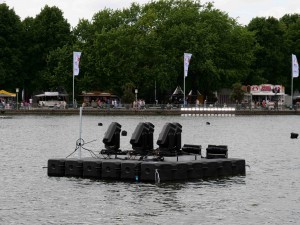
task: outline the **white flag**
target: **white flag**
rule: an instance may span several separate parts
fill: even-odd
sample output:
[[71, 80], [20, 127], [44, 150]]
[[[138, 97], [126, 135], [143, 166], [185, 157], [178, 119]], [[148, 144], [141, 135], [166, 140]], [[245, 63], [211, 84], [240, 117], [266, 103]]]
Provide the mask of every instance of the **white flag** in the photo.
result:
[[297, 60], [296, 55], [292, 54], [292, 77], [295, 78], [293, 77], [298, 77], [299, 75], [299, 66]]
[[192, 54], [188, 53], [184, 53], [184, 77], [187, 77], [189, 64], [190, 60], [192, 56]]
[[79, 74], [79, 67], [81, 52], [73, 52], [73, 75], [76, 76]]

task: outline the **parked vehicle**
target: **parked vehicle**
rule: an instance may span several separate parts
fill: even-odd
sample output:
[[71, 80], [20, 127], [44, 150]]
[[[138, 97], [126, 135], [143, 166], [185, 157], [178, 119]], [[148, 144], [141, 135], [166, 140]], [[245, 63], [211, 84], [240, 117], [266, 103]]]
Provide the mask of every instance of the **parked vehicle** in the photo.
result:
[[66, 98], [68, 97], [68, 94], [64, 94], [57, 92], [44, 92], [43, 94], [39, 94], [34, 96], [38, 98], [38, 105], [39, 107], [64, 108], [67, 106], [67, 102]]

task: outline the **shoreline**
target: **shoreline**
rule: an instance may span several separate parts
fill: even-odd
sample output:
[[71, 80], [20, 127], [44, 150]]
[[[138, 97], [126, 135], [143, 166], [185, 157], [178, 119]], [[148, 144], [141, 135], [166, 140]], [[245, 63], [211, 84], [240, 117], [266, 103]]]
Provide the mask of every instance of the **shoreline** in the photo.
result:
[[[169, 116], [194, 115], [233, 115], [237, 116], [264, 115], [300, 115], [300, 110], [292, 110], [288, 109], [284, 110], [224, 110], [211, 109], [207, 110], [203, 110], [199, 111], [192, 108], [188, 108], [184, 110], [178, 109], [103, 109], [83, 108], [82, 112], [85, 115], [109, 115], [107, 116], [116, 115], [121, 115], [134, 116], [138, 115]], [[79, 115], [79, 108], [75, 109], [46, 109], [35, 108], [31, 109], [21, 109], [17, 110], [15, 109], [1, 110], [0, 115], [4, 116], [9, 115]]]

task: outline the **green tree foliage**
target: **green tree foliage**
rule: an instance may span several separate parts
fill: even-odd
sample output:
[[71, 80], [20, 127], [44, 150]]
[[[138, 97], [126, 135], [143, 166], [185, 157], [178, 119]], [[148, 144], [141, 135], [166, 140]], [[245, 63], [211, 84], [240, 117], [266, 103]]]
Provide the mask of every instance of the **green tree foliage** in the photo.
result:
[[230, 98], [234, 101], [238, 103], [241, 103], [242, 99], [243, 100], [245, 92], [242, 89], [242, 84], [238, 82], [236, 84], [235, 82], [232, 86], [232, 92]]
[[44, 82], [46, 82], [50, 89], [52, 88], [64, 86], [64, 87], [70, 94], [72, 91], [72, 76], [73, 72], [72, 65], [72, 46], [64, 45], [63, 47], [59, 47], [54, 50], [50, 51], [47, 56], [47, 66], [44, 72], [43, 73], [43, 78]]
[[[35, 18], [28, 17], [23, 21], [11, 10], [4, 4], [0, 4], [0, 84], [10, 88], [23, 86], [31, 93], [55, 88], [64, 85], [67, 91], [71, 94], [72, 88], [72, 51], [78, 51], [82, 52], [80, 64], [80, 75], [75, 77], [75, 87], [76, 95], [84, 91], [96, 90], [113, 92], [129, 102], [135, 97], [131, 90], [137, 88], [139, 92], [138, 97], [145, 99], [147, 103], [154, 102], [154, 94], [155, 90], [159, 102], [166, 101], [177, 86], [183, 87], [183, 53], [188, 52], [193, 54], [189, 68], [188, 76], [185, 80], [187, 93], [190, 90], [199, 90], [206, 97], [220, 88], [231, 88], [233, 83], [247, 85], [264, 83], [281, 84], [289, 88], [291, 76], [291, 54], [300, 55], [300, 20], [298, 14], [286, 15], [278, 20], [274, 18], [255, 18], [246, 26], [241, 26], [225, 12], [216, 9], [212, 3], [201, 4], [200, 0], [156, 0], [144, 5], [132, 3], [130, 7], [120, 10], [105, 9], [96, 13], [91, 21], [82, 19], [72, 31], [61, 10], [56, 7], [45, 6]], [[300, 85], [300, 81], [295, 79], [295, 88]]]
[[[287, 77], [287, 61], [291, 62], [290, 58], [291, 53], [288, 52], [286, 46], [286, 40], [284, 36], [286, 30], [286, 26], [283, 23], [272, 17], [267, 18], [255, 18], [249, 23], [248, 28], [251, 31], [255, 32], [255, 36], [259, 47], [255, 54], [256, 58], [255, 63], [252, 65], [258, 68], [253, 70], [253, 73], [255, 73], [267, 83], [276, 84], [282, 84], [287, 85], [290, 80], [288, 75]], [[249, 81], [255, 81], [254, 79]]]
[[215, 9], [211, 4], [202, 6], [199, 1], [189, 1], [168, 0], [152, 2], [142, 6], [133, 3], [129, 9], [113, 11], [106, 9], [94, 15], [92, 25], [83, 20], [76, 29], [75, 33], [81, 36], [77, 39], [83, 42], [82, 48], [86, 57], [94, 62], [94, 66], [85, 67], [83, 77], [79, 78], [81, 86], [109, 90], [122, 96], [124, 84], [133, 83], [135, 87], [139, 89], [139, 96], [153, 102], [155, 81], [159, 95], [168, 96], [178, 84], [183, 86], [183, 52], [191, 52], [193, 55], [187, 80], [187, 88], [200, 89], [207, 93], [221, 87], [228, 87], [234, 82], [240, 80], [249, 74], [249, 67], [253, 59], [253, 47], [255, 43], [253, 34], [238, 24], [225, 13]]
[[201, 38], [203, 45], [198, 48], [200, 58], [198, 66], [199, 67], [200, 81], [199, 83], [202, 87], [202, 92], [207, 93], [212, 90], [217, 90], [222, 87], [230, 87], [232, 83], [242, 81], [249, 73], [249, 67], [254, 59], [255, 40], [253, 34], [245, 29], [245, 28], [237, 24], [235, 20], [229, 18], [227, 14], [211, 7], [209, 4], [208, 6], [201, 15], [201, 22], [197, 31], [200, 32], [198, 36], [200, 40], [196, 42], [201, 44]]
[[6, 4], [0, 4], [0, 89], [4, 89], [9, 90], [14, 92], [16, 87], [20, 87], [22, 83], [16, 78], [22, 73], [23, 57], [21, 50], [22, 42], [22, 37], [23, 35], [21, 21], [19, 17], [15, 13], [14, 9], [9, 9]]
[[[285, 38], [285, 43], [284, 47], [286, 50], [285, 58], [284, 61], [284, 65], [283, 65], [285, 73], [284, 74], [286, 79], [287, 79], [284, 85], [288, 87], [290, 86], [291, 68], [291, 54], [295, 54], [298, 58], [298, 62], [300, 62], [300, 14], [293, 14], [289, 15], [287, 14], [280, 19], [280, 22], [284, 24], [285, 29], [284, 40]], [[294, 90], [298, 89], [299, 91], [300, 89], [300, 79], [294, 79], [293, 84], [294, 82]], [[290, 90], [288, 90], [288, 93], [290, 93]]]
[[[54, 64], [47, 61], [52, 58], [48, 55], [53, 51], [59, 51], [58, 48], [63, 48], [64, 45], [70, 44], [72, 40], [71, 35], [70, 26], [64, 17], [62, 11], [56, 7], [50, 7], [46, 5], [35, 18], [26, 18], [23, 23], [26, 34], [24, 38], [24, 44], [23, 49], [25, 56], [26, 65], [25, 70], [26, 76], [25, 85], [29, 90], [31, 92], [38, 90], [49, 90], [51, 84], [57, 83], [57, 81], [49, 81], [49, 72], [53, 69], [48, 67]], [[65, 68], [66, 72], [69, 68], [69, 67]]]

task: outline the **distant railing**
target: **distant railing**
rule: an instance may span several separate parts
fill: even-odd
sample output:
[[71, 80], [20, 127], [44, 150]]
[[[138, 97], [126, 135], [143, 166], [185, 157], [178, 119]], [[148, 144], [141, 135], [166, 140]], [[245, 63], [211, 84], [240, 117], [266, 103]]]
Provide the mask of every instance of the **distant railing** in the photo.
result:
[[[276, 110], [280, 111], [287, 110], [300, 110], [300, 106], [299, 104], [292, 106], [279, 105], [279, 106], [269, 106], [264, 107], [260, 106], [250, 106], [250, 104], [227, 104], [229, 105], [223, 104], [224, 105], [218, 104], [188, 104], [184, 106], [183, 104], [146, 104], [142, 106], [133, 107], [133, 104], [122, 104], [114, 105], [104, 104], [100, 107], [96, 107], [88, 106], [82, 107], [86, 110], [181, 110], [181, 111], [185, 110], [190, 111], [197, 110], [202, 111], [200, 110], [223, 111], [229, 110], [242, 111], [257, 111]], [[35, 105], [37, 104], [27, 105], [23, 105], [19, 103], [18, 106], [18, 110], [50, 109], [55, 110], [66, 110], [70, 109], [79, 108], [80, 104], [75, 107], [71, 104], [65, 106], [43, 107]], [[0, 105], [1, 110], [17, 110], [16, 104], [12, 104], [8, 106]]]

